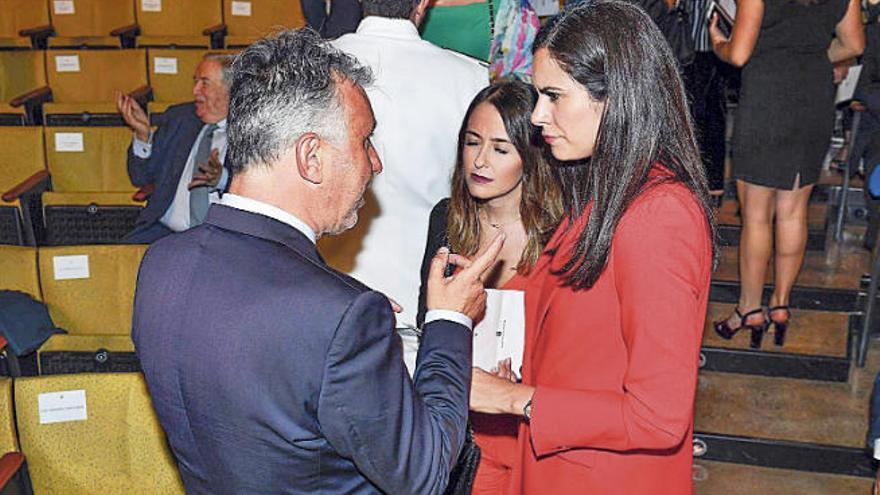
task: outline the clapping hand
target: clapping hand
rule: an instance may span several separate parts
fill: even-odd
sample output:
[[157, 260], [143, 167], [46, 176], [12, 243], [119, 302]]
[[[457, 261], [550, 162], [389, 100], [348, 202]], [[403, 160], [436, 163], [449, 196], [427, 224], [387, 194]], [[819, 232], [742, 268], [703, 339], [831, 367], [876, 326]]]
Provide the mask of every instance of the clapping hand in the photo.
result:
[[150, 129], [150, 125], [148, 117], [144, 111], [134, 98], [117, 90], [115, 94], [117, 108], [127, 125], [133, 129], [138, 140], [145, 142], [149, 141]]
[[219, 159], [219, 153], [217, 149], [213, 149], [211, 153], [207, 164], [203, 163], [197, 164], [200, 173], [194, 174], [193, 179], [188, 186], [190, 190], [197, 187], [206, 186], [216, 187], [219, 182], [222, 175], [223, 166]]

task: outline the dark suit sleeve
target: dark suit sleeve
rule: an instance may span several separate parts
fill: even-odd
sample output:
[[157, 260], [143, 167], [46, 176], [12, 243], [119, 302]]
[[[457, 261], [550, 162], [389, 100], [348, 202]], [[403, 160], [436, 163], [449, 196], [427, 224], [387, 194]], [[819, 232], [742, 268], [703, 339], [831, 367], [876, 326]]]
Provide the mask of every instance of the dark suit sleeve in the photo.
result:
[[446, 233], [449, 198], [442, 200], [434, 206], [430, 215], [426, 245], [420, 270], [420, 283], [417, 318], [417, 326], [422, 328], [427, 310], [426, 305], [426, 286], [431, 261], [437, 250], [448, 243]]
[[471, 373], [471, 331], [459, 324], [441, 320], [427, 324], [420, 348], [414, 385], [404, 368], [400, 340], [394, 333], [394, 318], [387, 298], [373, 291], [360, 294], [346, 311], [330, 344], [318, 407], [318, 418], [322, 432], [341, 456], [350, 457], [363, 475], [387, 494], [439, 494], [444, 491], [465, 436]]

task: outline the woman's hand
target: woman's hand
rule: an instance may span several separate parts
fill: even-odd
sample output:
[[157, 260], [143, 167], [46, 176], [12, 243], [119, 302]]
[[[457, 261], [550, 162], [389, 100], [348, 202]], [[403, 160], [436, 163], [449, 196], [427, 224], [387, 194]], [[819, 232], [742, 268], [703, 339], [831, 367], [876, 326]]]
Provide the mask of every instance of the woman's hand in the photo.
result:
[[709, 29], [709, 34], [710, 42], [714, 50], [717, 52], [720, 46], [726, 43], [729, 43], [729, 39], [721, 30], [718, 26], [719, 18], [718, 14], [713, 14]]
[[523, 414], [523, 409], [534, 393], [534, 387], [522, 384], [515, 383], [508, 379], [497, 376], [478, 368], [473, 368], [472, 377], [470, 407], [471, 411], [493, 414], [511, 414], [519, 416]]
[[518, 378], [516, 374], [512, 369], [512, 358], [507, 358], [498, 362], [497, 366], [490, 371], [490, 373], [496, 376], [510, 381], [515, 383], [518, 382]]

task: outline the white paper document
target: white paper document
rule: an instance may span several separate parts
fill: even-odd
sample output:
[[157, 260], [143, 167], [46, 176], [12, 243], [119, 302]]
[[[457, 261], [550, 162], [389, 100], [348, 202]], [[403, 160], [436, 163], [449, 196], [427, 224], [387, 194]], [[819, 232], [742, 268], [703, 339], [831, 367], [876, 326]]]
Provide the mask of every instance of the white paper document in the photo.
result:
[[53, 256], [53, 270], [55, 280], [86, 279], [90, 278], [89, 259], [89, 255], [70, 255], [66, 256]]
[[838, 86], [836, 96], [836, 103], [840, 103], [852, 100], [858, 85], [863, 66], [861, 65], [856, 65], [851, 67], [850, 67], [846, 77]]
[[53, 11], [55, 15], [70, 15], [75, 14], [75, 6], [73, 0], [54, 0], [53, 5], [54, 8]]
[[484, 318], [475, 326], [473, 333], [473, 366], [481, 368], [488, 371], [497, 366], [498, 361], [511, 357], [513, 371], [519, 376], [522, 364], [525, 335], [525, 323], [524, 292], [520, 291], [487, 289], [486, 313]]
[[141, 0], [141, 10], [144, 12], [161, 12], [162, 8], [162, 0]]
[[46, 424], [87, 420], [86, 394], [85, 390], [71, 390], [61, 392], [43, 393], [38, 395], [38, 401], [39, 419], [41, 424]]
[[154, 74], [178, 74], [178, 59], [175, 57], [154, 57]]
[[56, 72], [80, 72], [80, 63], [78, 55], [65, 55], [61, 56], [55, 56]]
[[57, 132], [54, 137], [55, 147], [55, 152], [84, 152], [84, 145], [83, 134], [79, 132], [65, 133]]
[[251, 1], [232, 1], [231, 6], [231, 14], [234, 16], [248, 16], [248, 17], [252, 15], [251, 8]]

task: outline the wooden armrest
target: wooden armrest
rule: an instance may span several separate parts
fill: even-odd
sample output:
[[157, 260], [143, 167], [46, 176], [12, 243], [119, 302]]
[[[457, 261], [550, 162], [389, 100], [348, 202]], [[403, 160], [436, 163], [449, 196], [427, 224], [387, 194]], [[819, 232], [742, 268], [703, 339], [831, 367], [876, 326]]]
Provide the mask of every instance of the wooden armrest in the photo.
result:
[[2, 196], [2, 200], [6, 202], [12, 202], [41, 182], [49, 178], [49, 173], [45, 170], [41, 170], [6, 192]]
[[21, 468], [24, 462], [25, 458], [23, 454], [19, 452], [9, 452], [0, 457], [0, 488], [4, 487]]
[[54, 30], [53, 26], [49, 25], [44, 25], [31, 28], [23, 29], [19, 31], [19, 36], [26, 37], [46, 37], [50, 36], [54, 34]]
[[130, 25], [121, 27], [113, 30], [110, 33], [111, 36], [133, 36], [139, 34], [140, 30], [139, 25], [135, 23]]
[[216, 34], [221, 34], [225, 35], [227, 31], [227, 25], [220, 23], [222, 24], [215, 25], [204, 29], [202, 34], [208, 36], [212, 36]]
[[149, 183], [142, 187], [136, 192], [133, 194], [132, 198], [134, 201], [138, 201], [142, 202], [147, 200], [155, 190], [155, 183]]
[[147, 85], [138, 88], [129, 93], [129, 96], [138, 102], [142, 104], [152, 100], [153, 95], [151, 87]]
[[38, 88], [22, 95], [16, 97], [9, 102], [12, 107], [19, 107], [33, 100], [38, 100], [35, 102], [40, 103], [50, 101], [52, 97], [52, 90], [47, 86]]

